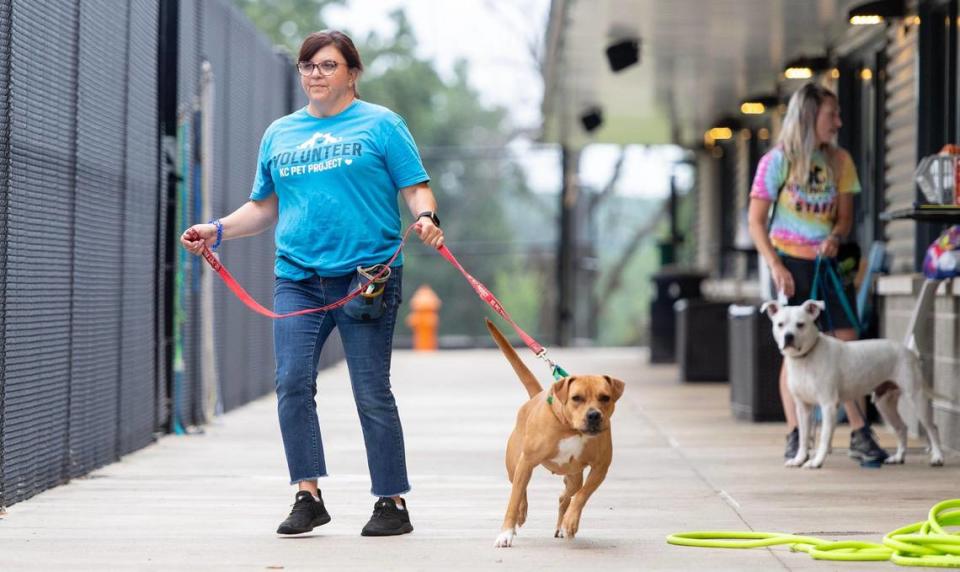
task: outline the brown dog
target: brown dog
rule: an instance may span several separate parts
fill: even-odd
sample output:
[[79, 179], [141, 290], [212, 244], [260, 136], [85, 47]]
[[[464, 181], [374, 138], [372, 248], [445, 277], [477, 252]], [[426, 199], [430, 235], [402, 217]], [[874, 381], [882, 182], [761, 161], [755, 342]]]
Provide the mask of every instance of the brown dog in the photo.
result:
[[[560, 498], [555, 537], [572, 539], [576, 534], [584, 505], [604, 479], [612, 459], [612, 443], [609, 420], [614, 411], [615, 403], [623, 393], [624, 382], [607, 376], [569, 376], [555, 382], [548, 390], [544, 390], [503, 335], [490, 321], [486, 320], [487, 328], [527, 390], [530, 398], [519, 410], [515, 427], [508, 441], [506, 453], [506, 466], [512, 489], [501, 532], [496, 540], [496, 547], [510, 547], [518, 527], [525, 523], [527, 511], [526, 489], [535, 466], [542, 465], [555, 474], [564, 475], [565, 489]], [[584, 483], [583, 471], [588, 466], [591, 470]]]

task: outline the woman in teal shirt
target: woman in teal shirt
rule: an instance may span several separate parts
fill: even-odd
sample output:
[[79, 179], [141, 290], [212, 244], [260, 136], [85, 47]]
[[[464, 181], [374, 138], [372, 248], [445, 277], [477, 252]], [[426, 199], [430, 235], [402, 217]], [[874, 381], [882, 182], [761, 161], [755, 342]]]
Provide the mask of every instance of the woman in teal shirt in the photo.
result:
[[[360, 100], [356, 85], [364, 66], [351, 39], [339, 31], [320, 31], [307, 36], [299, 51], [298, 70], [309, 105], [273, 122], [263, 134], [251, 199], [225, 218], [188, 228], [180, 239], [185, 248], [198, 255], [203, 245], [218, 246], [220, 241], [259, 234], [276, 222], [276, 247], [274, 309], [278, 314], [323, 306], [345, 296], [356, 285], [357, 269], [385, 263], [399, 247], [403, 230], [397, 200], [398, 192], [417, 221], [417, 232], [425, 244], [438, 248], [443, 242], [435, 200], [414, 141], [402, 117], [386, 108]], [[360, 534], [367, 536], [399, 535], [413, 530], [402, 494], [409, 492], [402, 429], [390, 382], [391, 344], [400, 300], [403, 256], [397, 258], [372, 310], [352, 310], [351, 306], [274, 321], [274, 336], [279, 420], [291, 483], [298, 487], [293, 509], [278, 529], [279, 534], [301, 534], [330, 521], [316, 481], [327, 474], [315, 401], [317, 364], [325, 340], [335, 328], [340, 332], [364, 437], [375, 505], [373, 515]]]

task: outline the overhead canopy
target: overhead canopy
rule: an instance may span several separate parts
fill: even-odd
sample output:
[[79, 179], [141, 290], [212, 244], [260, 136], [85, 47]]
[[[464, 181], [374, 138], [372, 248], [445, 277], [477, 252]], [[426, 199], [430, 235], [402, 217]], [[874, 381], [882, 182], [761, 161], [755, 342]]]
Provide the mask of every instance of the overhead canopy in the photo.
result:
[[[847, 10], [860, 2], [842, 0], [552, 0], [546, 43], [543, 140], [579, 147], [591, 142], [692, 145], [702, 141], [703, 133], [723, 114], [738, 113], [741, 100], [756, 94], [773, 92], [783, 78], [784, 63], [799, 56], [823, 56], [827, 47], [836, 45], [848, 30]], [[617, 73], [612, 72], [605, 52], [608, 45], [622, 38], [640, 38], [640, 62]], [[603, 123], [589, 135], [581, 124], [581, 115], [594, 105], [602, 109]]]

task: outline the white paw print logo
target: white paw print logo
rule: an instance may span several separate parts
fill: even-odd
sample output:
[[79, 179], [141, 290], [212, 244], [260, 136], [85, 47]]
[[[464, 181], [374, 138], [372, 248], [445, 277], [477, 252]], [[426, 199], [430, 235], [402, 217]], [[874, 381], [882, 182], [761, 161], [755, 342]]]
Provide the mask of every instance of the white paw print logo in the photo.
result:
[[321, 142], [324, 144], [331, 144], [340, 142], [342, 138], [333, 137], [330, 133], [320, 132], [315, 132], [312, 136], [297, 147], [299, 149], [309, 149]]

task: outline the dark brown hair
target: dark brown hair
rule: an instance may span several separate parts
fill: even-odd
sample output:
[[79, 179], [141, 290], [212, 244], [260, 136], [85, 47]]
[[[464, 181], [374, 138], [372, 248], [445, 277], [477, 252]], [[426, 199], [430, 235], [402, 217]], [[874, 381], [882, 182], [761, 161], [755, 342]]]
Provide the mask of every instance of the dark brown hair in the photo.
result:
[[[362, 72], [364, 68], [358, 51], [350, 37], [337, 30], [322, 30], [308, 35], [303, 41], [299, 51], [298, 62], [310, 61], [316, 52], [330, 45], [334, 45], [342, 54], [349, 68]], [[355, 96], [359, 97], [358, 89], [354, 83]]]

